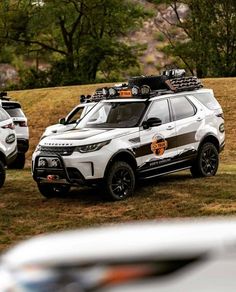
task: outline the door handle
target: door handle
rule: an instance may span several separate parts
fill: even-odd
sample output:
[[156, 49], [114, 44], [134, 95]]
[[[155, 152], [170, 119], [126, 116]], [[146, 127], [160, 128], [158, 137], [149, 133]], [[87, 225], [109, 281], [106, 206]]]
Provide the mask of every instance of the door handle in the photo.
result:
[[201, 117], [197, 117], [196, 121], [202, 121], [204, 119]]
[[167, 130], [171, 130], [175, 128], [174, 127], [173, 125], [169, 125], [167, 128]]

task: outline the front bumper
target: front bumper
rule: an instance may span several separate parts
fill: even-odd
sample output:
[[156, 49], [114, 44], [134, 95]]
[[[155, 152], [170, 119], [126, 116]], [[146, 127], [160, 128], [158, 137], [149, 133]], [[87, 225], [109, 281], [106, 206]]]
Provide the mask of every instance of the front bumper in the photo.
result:
[[[75, 167], [67, 167], [65, 164], [63, 159], [61, 155], [57, 154], [52, 155], [48, 155], [44, 154], [45, 155], [40, 155], [35, 157], [33, 165], [33, 178], [36, 182], [51, 183], [61, 184], [80, 185], [89, 185], [97, 183], [101, 180], [99, 179], [86, 179], [80, 171]], [[44, 159], [48, 161], [57, 160], [59, 161], [59, 166], [57, 167], [49, 167], [48, 165], [44, 167], [40, 167], [39, 165], [39, 161], [40, 159]], [[93, 170], [93, 166], [92, 164], [92, 168]]]

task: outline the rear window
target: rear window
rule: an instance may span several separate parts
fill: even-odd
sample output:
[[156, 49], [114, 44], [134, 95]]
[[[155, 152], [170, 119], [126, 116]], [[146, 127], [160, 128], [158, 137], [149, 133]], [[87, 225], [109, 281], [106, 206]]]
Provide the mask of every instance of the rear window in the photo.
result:
[[215, 98], [213, 94], [211, 93], [195, 93], [194, 95], [197, 99], [199, 101], [205, 106], [209, 109], [213, 110], [221, 108], [220, 104], [218, 102]]
[[9, 116], [4, 109], [0, 108], [0, 121], [2, 121], [6, 120], [10, 118]]
[[24, 113], [23, 112], [20, 108], [7, 108], [9, 109], [5, 109], [11, 117], [25, 117]]

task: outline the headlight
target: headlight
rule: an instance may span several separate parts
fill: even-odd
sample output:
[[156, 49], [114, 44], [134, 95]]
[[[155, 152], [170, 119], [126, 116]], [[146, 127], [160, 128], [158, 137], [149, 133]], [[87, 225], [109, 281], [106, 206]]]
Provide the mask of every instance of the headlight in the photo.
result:
[[110, 143], [111, 140], [106, 141], [87, 145], [79, 146], [76, 147], [74, 151], [81, 152], [79, 153], [84, 153], [91, 152], [99, 150], [104, 146]]

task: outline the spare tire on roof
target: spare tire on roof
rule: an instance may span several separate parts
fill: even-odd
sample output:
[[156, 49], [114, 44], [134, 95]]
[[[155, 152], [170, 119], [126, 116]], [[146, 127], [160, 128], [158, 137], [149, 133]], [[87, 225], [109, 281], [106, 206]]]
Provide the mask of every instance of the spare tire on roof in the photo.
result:
[[169, 78], [166, 76], [163, 75], [159, 76], [141, 76], [133, 77], [128, 80], [128, 86], [131, 87], [136, 86], [140, 87], [143, 85], [148, 85], [151, 89], [152, 90], [168, 89], [168, 87], [165, 83], [165, 81]]

